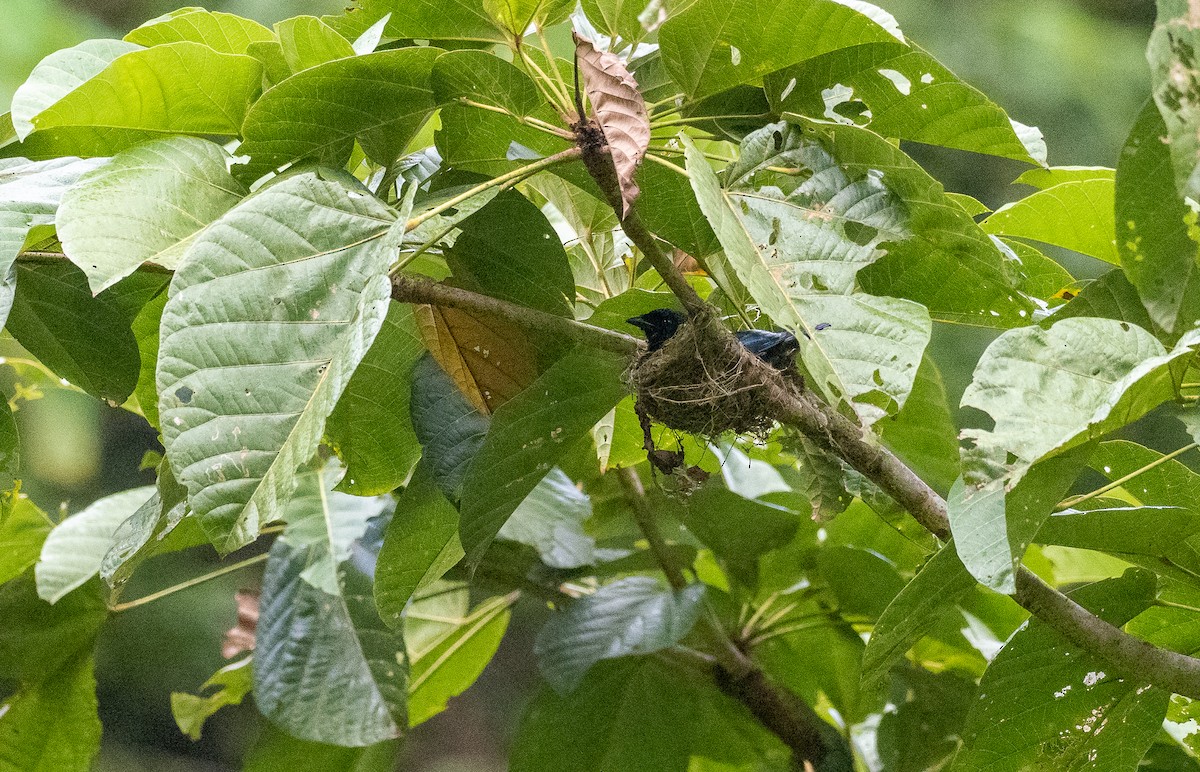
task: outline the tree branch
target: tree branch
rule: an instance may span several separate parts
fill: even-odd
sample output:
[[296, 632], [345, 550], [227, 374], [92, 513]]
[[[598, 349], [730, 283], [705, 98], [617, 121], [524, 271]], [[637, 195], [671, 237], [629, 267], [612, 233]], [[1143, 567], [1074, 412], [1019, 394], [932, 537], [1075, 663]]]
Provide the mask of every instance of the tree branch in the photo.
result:
[[632, 336], [547, 313], [423, 278], [401, 275], [392, 278], [392, 299], [401, 302], [426, 304], [497, 315], [524, 327], [551, 335], [561, 336], [574, 341], [619, 354], [633, 354], [645, 347], [642, 341]]
[[[890, 495], [924, 527], [943, 541], [950, 537], [946, 502], [902, 461], [880, 444], [870, 431], [843, 416], [807, 392], [792, 387], [766, 362], [752, 362], [767, 393], [773, 418], [793, 426], [827, 450], [840, 457]], [[1013, 599], [1072, 643], [1106, 660], [1125, 676], [1200, 700], [1200, 660], [1156, 647], [1101, 620], [1020, 565]], [[637, 217], [636, 203], [622, 221], [628, 237], [646, 256], [694, 319], [716, 321], [715, 313], [700, 298]], [[622, 210], [620, 192], [612, 162], [605, 146], [589, 144], [581, 126], [577, 127], [583, 162], [619, 217]], [[711, 323], [705, 325], [716, 334], [722, 334], [723, 325]]]

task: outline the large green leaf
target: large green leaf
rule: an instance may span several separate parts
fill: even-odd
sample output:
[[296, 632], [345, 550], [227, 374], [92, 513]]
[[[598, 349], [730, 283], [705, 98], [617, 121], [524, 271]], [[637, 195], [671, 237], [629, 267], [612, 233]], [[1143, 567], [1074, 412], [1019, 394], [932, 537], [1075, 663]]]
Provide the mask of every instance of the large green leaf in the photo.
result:
[[198, 138], [177, 137], [139, 145], [118, 154], [103, 166], [82, 176], [63, 196], [55, 223], [65, 254], [84, 271], [93, 292], [98, 293], [137, 269], [144, 261], [174, 269], [196, 234], [243, 198], [247, 191], [228, 172], [229, 155], [218, 145]]
[[99, 71], [77, 68], [65, 79], [57, 67], [44, 67], [52, 75], [43, 75], [37, 68], [22, 88], [24, 93], [13, 118], [22, 139], [38, 132], [62, 129], [72, 130], [70, 145], [77, 145], [78, 153], [103, 154], [122, 149], [148, 132], [160, 134], [176, 133], [233, 136], [240, 132], [243, 117], [261, 87], [262, 68], [258, 61], [246, 55], [220, 53], [200, 43], [185, 41], [146, 48], [121, 43], [127, 49]]
[[568, 0], [483, 0], [483, 7], [498, 26], [515, 39], [520, 39], [532, 25], [551, 26], [565, 19], [574, 8], [574, 4]]
[[385, 32], [389, 37], [434, 40], [469, 40], [485, 42], [505, 42], [506, 36], [492, 21], [481, 2], [474, 0], [452, 0], [446, 3], [439, 0], [354, 0], [354, 13], [337, 17], [325, 17], [326, 21], [336, 24], [339, 30], [351, 38], [389, 14]]
[[757, 85], [766, 74], [810, 58], [841, 48], [866, 43], [896, 41], [894, 34], [858, 11], [833, 0], [698, 0], [663, 25], [659, 32], [663, 60], [674, 81], [692, 99], [707, 96], [744, 83]]
[[123, 41], [97, 39], [85, 41], [75, 46], [57, 51], [44, 58], [32, 71], [24, 83], [17, 89], [12, 102], [12, 121], [18, 139], [24, 140], [34, 131], [33, 118], [103, 71], [113, 61], [124, 54], [143, 49], [140, 45]]
[[[159, 409], [167, 455], [179, 481], [188, 487], [190, 506], [218, 548], [228, 552], [256, 538], [260, 524], [281, 516], [281, 502], [290, 495], [296, 467], [312, 458], [322, 435], [324, 423], [383, 323], [391, 293], [386, 271], [392, 255], [379, 244], [396, 216], [366, 192], [309, 172], [288, 178], [246, 200], [204, 231], [175, 275], [163, 317], [158, 372]], [[219, 348], [210, 344], [214, 329], [221, 331]]]
[[1151, 68], [1151, 81], [1154, 100], [1165, 123], [1167, 139], [1164, 149], [1170, 156], [1174, 182], [1179, 195], [1200, 201], [1200, 163], [1196, 160], [1200, 152], [1200, 68], [1197, 63], [1200, 52], [1200, 26], [1196, 21], [1196, 10], [1191, 0], [1157, 0], [1157, 20], [1150, 38], [1147, 55]]
[[591, 500], [562, 470], [556, 467], [547, 474], [518, 506], [497, 534], [498, 538], [524, 543], [537, 549], [543, 563], [554, 568], [575, 568], [595, 563], [595, 539], [584, 530], [583, 524], [592, 514]]
[[88, 772], [92, 767], [92, 760], [100, 748], [101, 726], [98, 711], [93, 658], [89, 655], [82, 655], [49, 678], [35, 685], [26, 686], [0, 705], [0, 768], [14, 772], [38, 772], [42, 770], [60, 772]]
[[0, 670], [8, 681], [29, 685], [40, 683], [65, 667], [76, 657], [93, 647], [98, 632], [108, 614], [99, 591], [99, 582], [92, 582], [68, 594], [52, 605], [38, 597], [36, 581], [33, 572], [28, 572], [0, 586], [0, 617], [6, 621], [0, 632]]
[[378, 557], [375, 576], [374, 595], [379, 614], [390, 627], [399, 628], [403, 623], [402, 615], [414, 594], [440, 579], [445, 572], [460, 560], [463, 553], [457, 537], [458, 512], [445, 497], [431, 478], [427, 464], [420, 464], [397, 503], [395, 512], [388, 526]]
[[[964, 746], [953, 763], [956, 770], [1086, 769], [1133, 770], [1161, 728], [1169, 694], [1139, 681], [1115, 676], [1106, 662], [1067, 643], [1048, 625], [1035, 618], [1016, 633], [991, 663], [979, 685], [980, 697], [973, 704], [963, 736]], [[1111, 624], [1122, 625], [1154, 601], [1154, 581], [1152, 573], [1131, 570], [1122, 577], [1083, 587], [1070, 596]]]
[[591, 429], [626, 393], [620, 376], [625, 364], [622, 358], [590, 350], [577, 350], [561, 358], [524, 391], [497, 410], [483, 444], [467, 470], [462, 497], [460, 531], [463, 547], [470, 561], [476, 565], [503, 524], [560, 457]]
[[294, 73], [332, 61], [355, 56], [355, 52], [350, 42], [328, 25], [316, 17], [301, 15], [276, 23], [275, 30], [280, 43], [283, 57], [290, 71]]
[[705, 585], [697, 583], [675, 592], [653, 577], [629, 577], [604, 586], [591, 595], [574, 602], [563, 612], [552, 617], [539, 632], [535, 646], [539, 669], [546, 681], [559, 692], [564, 694], [575, 691], [593, 665], [602, 660], [640, 654], [650, 654], [674, 645], [688, 633], [698, 618], [702, 608]]
[[27, 349], [61, 378], [114, 405], [122, 404], [133, 391], [139, 378], [141, 360], [131, 324], [134, 315], [121, 300], [120, 287], [114, 287], [99, 296], [93, 296], [84, 273], [66, 260], [48, 263], [17, 264], [17, 288], [7, 323], [8, 331]]
[[250, 156], [250, 163], [237, 171], [244, 179], [254, 179], [284, 164], [305, 158], [340, 166], [346, 162], [356, 137], [371, 160], [385, 165], [396, 161], [435, 107], [429, 74], [441, 50], [427, 47], [413, 47], [335, 60], [300, 72], [267, 91], [246, 114], [239, 154]]
[[1128, 322], [1150, 331], [1159, 330], [1144, 307], [1136, 289], [1121, 269], [1114, 269], [1109, 271], [1099, 278], [1086, 284], [1081, 291], [1064, 306], [1056, 310], [1042, 325], [1047, 326], [1065, 318], [1080, 316], [1105, 318]]
[[994, 419], [994, 429], [963, 429], [962, 437], [973, 443], [963, 451], [964, 478], [951, 493], [949, 504], [951, 526], [964, 563], [981, 582], [1002, 592], [1013, 592], [1013, 563], [1019, 559], [1054, 502], [1074, 472], [1050, 473], [1045, 480], [1030, 484], [1028, 501], [1017, 507], [1005, 497], [1038, 460], [1055, 455], [1132, 422], [1157, 405], [1173, 397], [1182, 361], [1189, 357], [1200, 333], [1192, 334], [1169, 352], [1146, 331], [1127, 323], [1103, 319], [1067, 318], [1047, 329], [1032, 327], [1006, 332], [989, 346], [976, 367], [974, 379], [965, 391], [962, 404], [985, 411]]
[[490, 425], [490, 419], [467, 401], [456, 385], [429, 355], [419, 360], [414, 370], [411, 408], [415, 432], [424, 449], [423, 458], [428, 465], [428, 472], [448, 500], [456, 503], [460, 501], [468, 468], [478, 452]]
[[455, 627], [434, 644], [413, 658], [410, 673], [409, 700], [408, 706], [410, 726], [416, 726], [445, 709], [449, 699], [463, 692], [476, 681], [495, 653], [507, 628], [511, 614], [509, 610], [515, 597], [494, 598], [480, 604]]
[[1169, 136], [1162, 117], [1150, 102], [1143, 110], [1128, 138], [1117, 169], [1116, 198], [1117, 239], [1121, 265], [1152, 319], [1168, 332], [1182, 332], [1200, 317], [1200, 237], [1196, 234], [1197, 214], [1177, 194], [1171, 182]]
[[595, 666], [577, 690], [565, 696], [544, 688], [534, 699], [518, 731], [509, 760], [511, 772], [539, 772], [550, 768], [564, 772], [613, 772], [638, 769], [680, 772], [687, 769], [696, 718], [691, 682], [678, 669], [652, 658], [626, 658]]
[[957, 429], [951, 413], [945, 386], [940, 371], [932, 358], [926, 354], [921, 363], [912, 390], [903, 408], [895, 415], [881, 421], [877, 426], [885, 445], [916, 471], [923, 480], [942, 493], [947, 492], [959, 473], [959, 450], [957, 440]]
[[1045, 145], [1026, 146], [1004, 110], [959, 78], [925, 51], [894, 41], [845, 47], [769, 74], [764, 79], [765, 91], [774, 113], [795, 112], [812, 118], [868, 126], [879, 135], [1010, 158], [1031, 163], [1045, 163]]
[[119, 526], [139, 509], [156, 491], [151, 487], [142, 487], [128, 490], [100, 499], [78, 513], [66, 519], [52, 530], [44, 544], [36, 569], [38, 595], [52, 604], [79, 587], [98, 573], [105, 556], [113, 544], [113, 536]]
[[1016, 202], [1000, 208], [980, 224], [986, 232], [1000, 236], [1028, 239], [1070, 249], [1112, 264], [1118, 264], [1114, 217], [1114, 182], [1107, 178], [1064, 182], [1038, 191]]
[[[495, 176], [513, 170], [533, 159], [554, 154], [570, 147], [569, 141], [521, 122], [518, 118], [484, 109], [453, 103], [443, 106], [439, 114], [441, 125], [435, 136], [436, 147], [447, 165], [457, 169]], [[594, 185], [581, 165], [557, 167], [554, 172], [561, 174], [577, 184]], [[531, 115], [540, 120], [553, 123], [559, 121], [556, 112], [544, 105]], [[570, 176], [565, 171], [568, 167], [574, 169], [574, 174]]]
[[383, 325], [367, 353], [355, 371], [325, 426], [326, 438], [348, 469], [338, 489], [356, 495], [376, 495], [394, 490], [404, 482], [420, 455], [420, 446], [415, 435], [410, 415], [410, 400], [414, 365], [423, 351], [409, 305], [391, 302]]
[[488, 51], [473, 50], [448, 51], [438, 58], [433, 68], [431, 81], [436, 100], [440, 105], [464, 99], [505, 110], [513, 115], [522, 117], [531, 115], [545, 103], [534, 81], [519, 68]]
[[932, 629], [937, 622], [955, 608], [955, 604], [975, 586], [975, 580], [964, 568], [952, 543], [939, 550], [889, 604], [877, 621], [863, 653], [861, 682], [863, 691], [873, 692], [886, 684], [893, 666], [900, 662], [911, 647]]
[[[856, 182], [840, 176], [838, 168], [825, 163], [819, 148], [803, 138], [801, 129], [777, 123], [746, 138], [741, 160], [729, 169], [729, 187], [725, 190], [701, 153], [690, 143], [686, 144], [691, 181], [701, 207], [725, 250], [724, 258], [760, 307], [775, 323], [795, 333], [801, 342], [800, 355], [817, 388], [835, 403], [847, 402], [869, 423], [900, 408], [909, 392], [932, 328], [925, 308], [908, 301], [854, 293], [854, 273], [878, 254], [871, 245], [890, 218], [878, 201], [887, 197], [887, 190], [869, 178]], [[774, 166], [806, 167], [815, 162], [834, 176], [827, 189], [797, 184], [800, 178], [769, 171]], [[848, 197], [847, 207], [864, 200], [868, 215], [863, 222], [840, 216], [840, 204], [830, 202], [839, 194]]]
[[[407, 667], [403, 638], [380, 621], [371, 594], [371, 582], [355, 566], [341, 562], [351, 546], [350, 532], [365, 526], [362, 510], [349, 503], [353, 496], [331, 493], [341, 501], [301, 513], [272, 547], [263, 583], [255, 652], [254, 691], [257, 707], [280, 728], [301, 739], [352, 747], [365, 746], [401, 735], [406, 725]], [[325, 566], [314, 574], [313, 565]], [[337, 522], [347, 514], [349, 523]], [[358, 513], [346, 513], [347, 506]]]
[[273, 40], [274, 36], [270, 30], [258, 23], [229, 13], [212, 12], [196, 7], [185, 7], [150, 20], [128, 33], [123, 40], [147, 47], [185, 41], [190, 41], [206, 45], [219, 52], [231, 54], [245, 54], [252, 43]]
[[[29, 162], [22, 159], [0, 160], [0, 279], [6, 279], [16, 258], [34, 227], [53, 225], [57, 208], [64, 193], [84, 174], [96, 168], [100, 161], [66, 158], [40, 162]], [[8, 302], [3, 305], [5, 313], [0, 316], [0, 322], [7, 318], [7, 311], [12, 301], [10, 288], [7, 293]]]

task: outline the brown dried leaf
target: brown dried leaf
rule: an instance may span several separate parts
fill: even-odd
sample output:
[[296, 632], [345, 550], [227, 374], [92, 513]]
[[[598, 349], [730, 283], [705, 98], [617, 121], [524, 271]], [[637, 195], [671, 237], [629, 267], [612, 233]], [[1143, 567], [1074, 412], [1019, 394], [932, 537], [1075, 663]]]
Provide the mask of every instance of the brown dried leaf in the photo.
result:
[[611, 153], [622, 195], [622, 218], [626, 215], [639, 194], [639, 189], [634, 179], [638, 167], [645, 156], [650, 139], [650, 125], [645, 103], [635, 79], [621, 59], [612, 53], [599, 51], [587, 40], [575, 34], [578, 63], [583, 77], [585, 90]]
[[477, 315], [459, 309], [427, 306], [413, 306], [420, 336], [434, 358], [472, 405], [485, 414], [489, 414], [534, 381], [538, 375], [536, 353], [523, 330], [502, 319], [488, 315]]
[[251, 652], [255, 649], [256, 637], [256, 630], [259, 617], [259, 594], [255, 591], [241, 590], [236, 593], [237, 617], [237, 622], [236, 626], [227, 631], [223, 639], [221, 653], [224, 658], [230, 659], [244, 652]]

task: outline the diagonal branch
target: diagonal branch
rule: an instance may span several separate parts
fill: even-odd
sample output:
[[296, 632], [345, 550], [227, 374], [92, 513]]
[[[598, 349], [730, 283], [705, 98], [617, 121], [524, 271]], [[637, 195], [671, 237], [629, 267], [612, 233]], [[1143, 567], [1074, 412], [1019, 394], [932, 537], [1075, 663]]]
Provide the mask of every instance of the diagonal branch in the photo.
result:
[[[944, 540], [950, 538], [946, 502], [901, 460], [877, 442], [868, 430], [844, 417], [807, 392], [792, 388], [766, 362], [752, 362], [768, 395], [773, 418], [793, 426], [827, 450], [840, 457], [891, 496], [931, 533]], [[1200, 659], [1156, 647], [1105, 622], [1036, 577], [1022, 565], [1018, 572], [1014, 600], [1072, 643], [1106, 660], [1124, 675], [1191, 698], [1200, 699]], [[714, 311], [703, 302], [639, 220], [635, 205], [622, 220], [627, 236], [639, 248], [694, 318], [715, 320]], [[580, 142], [583, 162], [619, 216], [621, 197], [611, 159], [603, 146]], [[716, 334], [721, 334], [721, 324], [705, 325]]]

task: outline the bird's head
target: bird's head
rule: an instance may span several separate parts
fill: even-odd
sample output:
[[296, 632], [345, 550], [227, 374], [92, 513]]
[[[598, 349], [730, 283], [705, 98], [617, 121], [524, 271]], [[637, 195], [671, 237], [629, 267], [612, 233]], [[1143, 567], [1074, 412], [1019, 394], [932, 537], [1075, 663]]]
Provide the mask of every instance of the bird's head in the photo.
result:
[[642, 315], [626, 319], [627, 323], [641, 329], [647, 338], [648, 350], [653, 351], [659, 348], [676, 333], [686, 319], [683, 314], [669, 308], [659, 308]]

